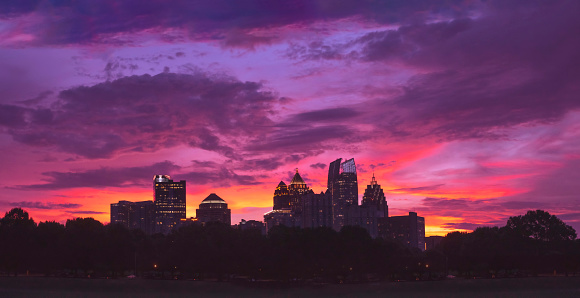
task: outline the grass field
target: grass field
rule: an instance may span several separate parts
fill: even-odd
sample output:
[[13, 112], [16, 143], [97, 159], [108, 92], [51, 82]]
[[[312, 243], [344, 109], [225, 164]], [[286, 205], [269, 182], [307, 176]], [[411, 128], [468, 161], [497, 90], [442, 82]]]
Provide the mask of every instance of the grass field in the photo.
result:
[[440, 281], [406, 282], [388, 282], [346, 285], [326, 285], [310, 286], [274, 285], [265, 283], [237, 284], [224, 282], [121, 279], [111, 280], [97, 279], [48, 278], [36, 277], [0, 277], [0, 297], [424, 297], [576, 297], [580, 297], [580, 277], [551, 277], [465, 280], [459, 279]]

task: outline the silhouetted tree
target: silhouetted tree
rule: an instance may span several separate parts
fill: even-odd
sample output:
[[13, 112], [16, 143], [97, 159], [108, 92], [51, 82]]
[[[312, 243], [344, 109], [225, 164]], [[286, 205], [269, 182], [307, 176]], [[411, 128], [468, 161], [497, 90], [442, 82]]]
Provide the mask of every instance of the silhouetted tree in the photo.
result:
[[35, 243], [36, 251], [34, 260], [37, 265], [39, 270], [46, 275], [54, 274], [56, 270], [64, 268], [65, 257], [64, 253], [65, 247], [64, 248], [65, 226], [55, 221], [47, 221], [45, 222], [40, 222], [36, 230], [36, 241]]
[[33, 233], [36, 226], [34, 221], [27, 212], [20, 208], [14, 208], [8, 211], [0, 221], [0, 261], [7, 272], [16, 275], [23, 269], [30, 270], [30, 263], [34, 246]]
[[576, 231], [571, 226], [567, 225], [557, 217], [548, 213], [548, 212], [541, 210], [537, 210], [533, 211], [528, 211], [525, 215], [521, 216], [510, 217], [507, 223], [506, 227], [514, 231], [524, 237], [528, 237], [534, 239], [544, 241], [551, 241], [572, 240], [576, 239]]
[[79, 269], [83, 270], [85, 277], [99, 268], [104, 270], [103, 257], [104, 227], [99, 221], [92, 218], [78, 218], [67, 220], [66, 225], [65, 241], [67, 266], [76, 276]]

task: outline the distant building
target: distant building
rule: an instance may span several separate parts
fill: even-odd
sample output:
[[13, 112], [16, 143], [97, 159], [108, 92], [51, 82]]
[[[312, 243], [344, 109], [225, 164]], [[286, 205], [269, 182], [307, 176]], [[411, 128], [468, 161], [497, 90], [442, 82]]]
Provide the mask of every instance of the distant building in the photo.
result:
[[400, 241], [401, 243], [410, 248], [417, 248], [423, 251], [425, 250], [425, 221], [423, 217], [418, 217], [416, 212], [409, 212], [409, 216], [395, 216], [387, 218], [379, 231], [380, 236], [386, 239], [392, 239]]
[[443, 236], [431, 236], [429, 237], [425, 237], [425, 250], [430, 250], [434, 249], [441, 244], [441, 243], [444, 238]]
[[273, 199], [273, 210], [289, 210], [291, 209], [290, 204], [290, 194], [287, 185], [282, 181], [280, 181], [280, 182], [276, 188]]
[[264, 223], [260, 221], [252, 220], [247, 220], [242, 219], [238, 225], [237, 225], [239, 229], [243, 231], [248, 230], [256, 230], [261, 232], [259, 233], [265, 234], [266, 232]]
[[309, 189], [307, 185], [299, 174], [298, 169], [296, 169], [296, 172], [289, 186], [288, 185], [288, 189], [290, 196], [290, 205], [291, 209], [297, 217], [300, 217], [302, 210], [302, 196], [307, 193]]
[[133, 229], [140, 229], [147, 234], [153, 234], [155, 231], [155, 206], [153, 201], [141, 201], [134, 203], [131, 210], [130, 221], [130, 227]]
[[199, 209], [196, 209], [196, 217], [198, 221], [202, 223], [215, 222], [220, 222], [231, 226], [231, 210], [229, 209], [227, 204], [224, 200], [214, 193], [212, 193], [202, 201], [199, 206]]
[[110, 222], [113, 223], [121, 224], [126, 227], [130, 229], [130, 218], [129, 220], [131, 210], [131, 206], [132, 202], [126, 201], [119, 201], [118, 203], [114, 203], [110, 204], [110, 218], [111, 216]]
[[330, 195], [326, 193], [315, 194], [313, 191], [309, 191], [309, 192], [302, 196], [302, 228], [332, 227], [333, 220], [332, 213], [332, 204]]
[[154, 178], [154, 182], [153, 186], [154, 190], [155, 220], [155, 232], [167, 234], [183, 219], [186, 218], [186, 181], [182, 180], [178, 182], [174, 182], [169, 175], [156, 175]]
[[301, 226], [292, 210], [273, 210], [264, 214], [264, 221], [266, 232], [269, 232], [272, 227], [279, 225], [283, 225], [289, 227]]
[[128, 201], [118, 201], [120, 202], [111, 204], [111, 223], [119, 223], [130, 229], [139, 229], [148, 234], [153, 234], [155, 221], [154, 218], [154, 205], [153, 201], [130, 202]]
[[358, 188], [356, 166], [353, 158], [341, 163], [341, 157], [330, 164], [328, 178], [328, 189], [332, 202], [333, 224], [333, 228], [338, 231], [345, 225], [347, 225], [347, 218], [348, 214], [347, 210], [349, 206], [358, 206]]
[[282, 180], [278, 185], [274, 193], [273, 202], [274, 200], [273, 210], [264, 214], [264, 222], [266, 231], [277, 225], [284, 225], [290, 227], [299, 227], [303, 224], [301, 219], [302, 211], [302, 199], [303, 195], [309, 192], [309, 188], [300, 175], [297, 168], [296, 171], [288, 187]]
[[345, 218], [347, 225], [358, 226], [365, 228], [371, 237], [375, 238], [379, 236], [379, 227], [381, 219], [388, 217], [388, 207], [383, 190], [373, 175], [370, 185], [368, 185], [363, 196], [362, 204], [360, 206], [352, 205], [346, 207], [347, 212]]

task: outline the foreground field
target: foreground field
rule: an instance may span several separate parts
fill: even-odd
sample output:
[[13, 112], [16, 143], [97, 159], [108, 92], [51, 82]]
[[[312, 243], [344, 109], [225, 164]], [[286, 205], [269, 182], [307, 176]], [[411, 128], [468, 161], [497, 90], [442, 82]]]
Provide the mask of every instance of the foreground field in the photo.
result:
[[424, 297], [580, 297], [580, 277], [549, 277], [506, 279], [489, 279], [467, 280], [459, 279], [429, 282], [388, 282], [350, 285], [330, 285], [308, 286], [275, 285], [264, 283], [240, 284], [197, 281], [141, 280], [72, 279], [32, 277], [1, 277], [0, 282], [0, 297]]

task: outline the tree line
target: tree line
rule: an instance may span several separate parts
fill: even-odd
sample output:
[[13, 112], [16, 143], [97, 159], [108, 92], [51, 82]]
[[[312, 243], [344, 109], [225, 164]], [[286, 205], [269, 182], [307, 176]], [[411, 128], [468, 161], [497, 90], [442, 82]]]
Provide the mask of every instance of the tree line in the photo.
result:
[[327, 228], [305, 229], [276, 226], [266, 236], [256, 229], [241, 230], [219, 223], [185, 225], [166, 235], [161, 234], [147, 235], [139, 230], [130, 230], [119, 224], [103, 224], [92, 218], [68, 219], [65, 225], [52, 221], [36, 223], [22, 208], [13, 208], [0, 221], [0, 274], [8, 275], [27, 274], [76, 277], [116, 277], [134, 275], [144, 278], [188, 279], [304, 281], [337, 282], [356, 282], [374, 280], [402, 280], [441, 279], [451, 275], [470, 277], [497, 277], [559, 273], [575, 275], [580, 263], [580, 244], [573, 229], [554, 216], [540, 210], [528, 212], [525, 216], [511, 217], [505, 227], [491, 227], [479, 228], [470, 233], [453, 232], [447, 235], [436, 249], [423, 252], [418, 249], [408, 249], [398, 242], [382, 239], [372, 239], [364, 229], [359, 227], [345, 227], [339, 232]]

